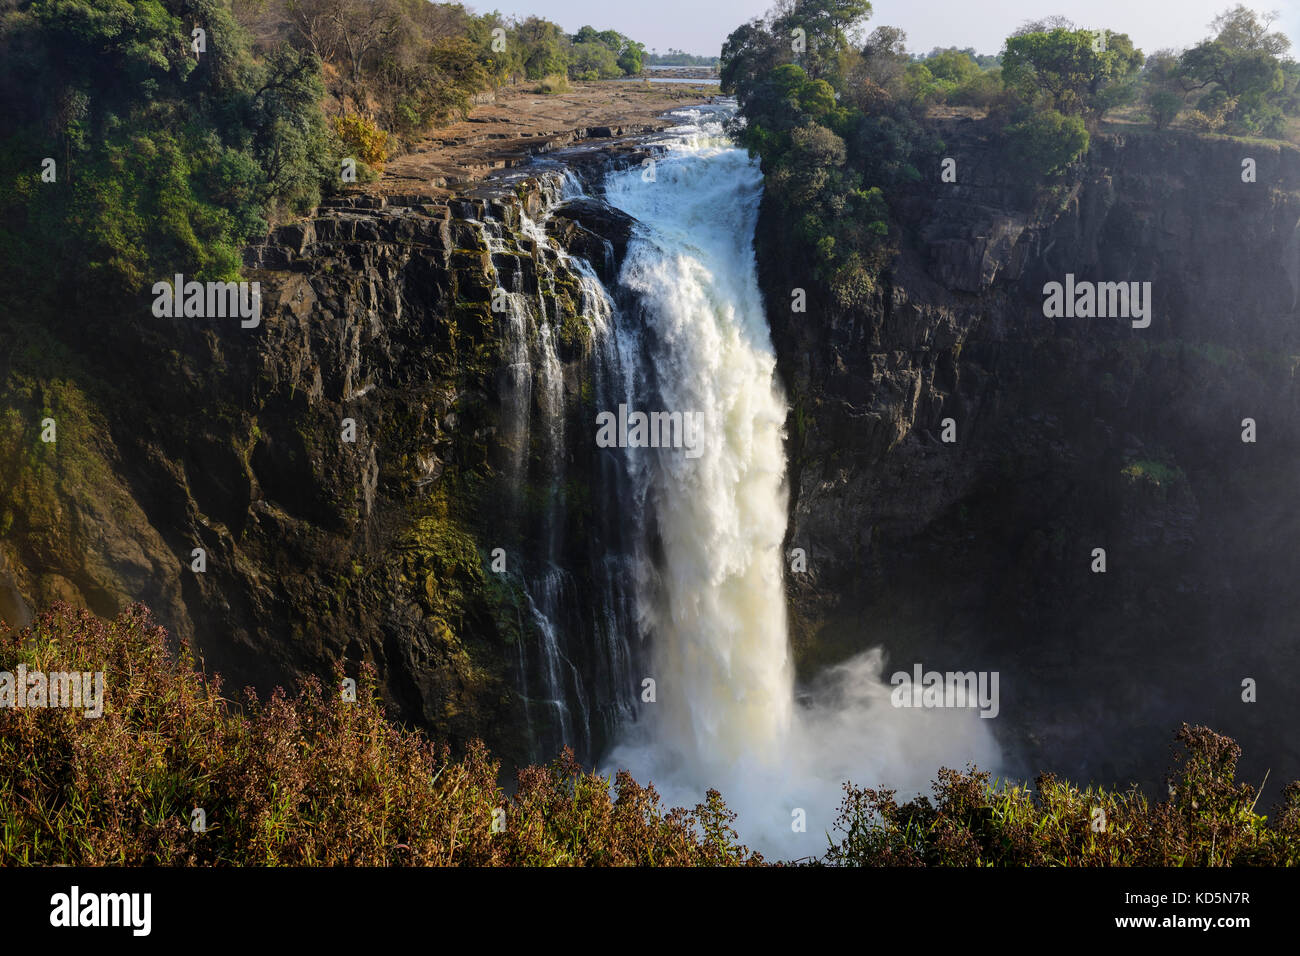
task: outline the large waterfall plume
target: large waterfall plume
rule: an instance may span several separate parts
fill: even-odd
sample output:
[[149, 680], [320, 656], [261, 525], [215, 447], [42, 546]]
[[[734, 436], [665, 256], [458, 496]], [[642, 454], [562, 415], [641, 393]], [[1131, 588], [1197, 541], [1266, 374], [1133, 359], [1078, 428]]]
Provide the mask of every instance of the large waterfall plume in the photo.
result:
[[[596, 452], [594, 537], [602, 541], [591, 605], [577, 612], [554, 546], [531, 562], [525, 583], [542, 640], [521, 662], [536, 707], [551, 709], [546, 745], [593, 743], [592, 704], [606, 698], [604, 739], [615, 742], [600, 763], [606, 772], [626, 767], [640, 780], [653, 782], [669, 803], [693, 805], [717, 787], [735, 812], [741, 837], [766, 853], [791, 859], [822, 853], [844, 780], [919, 792], [939, 765], [997, 766], [999, 754], [987, 725], [974, 710], [894, 708], [880, 650], [872, 650], [832, 668], [797, 693], [786, 623], [783, 544], [787, 520], [784, 431], [787, 409], [759, 288], [752, 244], [762, 190], [760, 169], [725, 134], [726, 107], [682, 111], [652, 164], [611, 171], [593, 191], [637, 222], [615, 288], [603, 289], [589, 264], [550, 249], [582, 278], [593, 342], [591, 356], [597, 411], [633, 410], [698, 415], [704, 447], [698, 457], [676, 447], [605, 448]], [[512, 296], [511, 332], [520, 335], [510, 373], [518, 408], [503, 427], [518, 442], [540, 420], [558, 449], [564, 441], [551, 325], [542, 296]], [[568, 652], [580, 640], [592, 643], [591, 678], [582, 680]], [[567, 176], [555, 200], [573, 198], [579, 187]], [[540, 225], [526, 220], [524, 227], [540, 244], [546, 241]], [[556, 456], [552, 476], [558, 496], [564, 462]], [[641, 700], [644, 679], [654, 680], [654, 702]], [[791, 826], [799, 810], [807, 819], [805, 832]]]

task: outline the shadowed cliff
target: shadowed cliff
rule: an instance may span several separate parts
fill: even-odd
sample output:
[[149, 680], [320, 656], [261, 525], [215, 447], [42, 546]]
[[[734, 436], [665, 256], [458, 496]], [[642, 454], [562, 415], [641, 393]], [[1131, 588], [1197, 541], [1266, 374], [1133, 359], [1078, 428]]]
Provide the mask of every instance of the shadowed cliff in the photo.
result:
[[[1294, 640], [1297, 520], [1289, 488], [1300, 465], [1295, 384], [1300, 205], [1300, 153], [1287, 146], [1172, 133], [1101, 137], [1065, 184], [1043, 190], [1014, 176], [984, 124], [966, 119], [937, 128], [958, 168], [955, 185], [926, 169], [921, 183], [890, 198], [899, 251], [868, 307], [847, 312], [811, 299], [806, 313], [791, 312], [792, 289], [816, 286], [782, 239], [789, 227], [767, 203], [756, 241], [770, 317], [793, 408], [789, 442], [792, 485], [789, 547], [807, 549], [809, 571], [788, 576], [796, 651], [804, 673], [873, 645], [886, 647], [887, 669], [996, 670], [1002, 674], [1002, 714], [995, 729], [1019, 774], [1050, 763], [1077, 779], [1153, 784], [1163, 726], [1178, 720], [1214, 723], [1247, 745], [1246, 776], [1296, 775], [1300, 752], [1282, 729], [1300, 718], [1294, 696], [1278, 678], [1300, 665]], [[1044, 318], [1043, 286], [1069, 274], [1081, 281], [1152, 282], [1153, 320], [1144, 330], [1121, 318]], [[1241, 701], [1246, 677], [1258, 681], [1258, 703]], [[1257, 162], [1257, 183], [1241, 181], [1246, 156]], [[1106, 573], [1092, 573], [1094, 548], [1106, 549]], [[1257, 442], [1242, 443], [1245, 418], [1256, 422]], [[942, 441], [947, 418], [955, 424], [956, 442]]]

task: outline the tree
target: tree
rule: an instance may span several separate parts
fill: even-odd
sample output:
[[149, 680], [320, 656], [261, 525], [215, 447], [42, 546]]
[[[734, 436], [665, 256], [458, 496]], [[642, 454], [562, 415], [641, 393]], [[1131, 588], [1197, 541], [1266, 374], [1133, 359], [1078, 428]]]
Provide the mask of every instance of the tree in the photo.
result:
[[[614, 30], [597, 31], [593, 26], [585, 25], [569, 38], [573, 45], [574, 64], [570, 67], [573, 77], [607, 78], [619, 75], [633, 75], [641, 73], [645, 45], [633, 41]], [[607, 51], [607, 55], [600, 50]]]
[[601, 42], [578, 42], [572, 46], [572, 60], [568, 69], [572, 79], [601, 79], [614, 77], [620, 75], [621, 71], [614, 52]]
[[540, 79], [553, 74], [566, 74], [571, 57], [571, 45], [568, 37], [557, 24], [531, 15], [517, 25], [513, 40], [522, 46], [523, 67], [527, 79]]
[[[87, 275], [75, 292], [96, 299], [136, 293], [158, 276], [181, 272], [201, 278], [234, 278], [240, 269], [242, 246], [266, 233], [268, 222], [284, 211], [297, 212], [317, 201], [326, 169], [336, 159], [321, 113], [320, 63], [309, 49], [280, 48], [264, 61], [253, 57], [249, 41], [221, 0], [33, 0], [22, 7], [0, 6], [0, 113], [7, 118], [4, 149], [25, 155], [47, 147], [52, 129], [62, 133], [61, 189], [31, 194], [26, 173], [11, 169], [0, 182], [0, 195], [7, 197], [0, 220], [0, 253], [17, 271], [33, 267], [32, 279], [65, 273], [69, 262]], [[208, 53], [198, 60], [190, 51], [190, 30], [197, 21], [207, 31]]]
[[872, 6], [867, 0], [790, 0], [783, 9], [779, 7], [773, 22], [773, 32], [788, 43], [795, 29], [803, 29], [806, 39], [806, 49], [798, 55], [798, 60], [812, 79], [825, 79], [835, 82], [843, 77], [848, 53], [850, 49], [849, 34], [872, 13]]
[[1122, 98], [1122, 91], [1143, 63], [1143, 54], [1134, 48], [1128, 35], [1059, 28], [1046, 32], [1030, 32], [1012, 36], [1006, 41], [1002, 71], [1003, 80], [1028, 100], [1045, 95], [1050, 107], [1067, 115], [1088, 114], [1098, 117]]
[[1264, 53], [1278, 58], [1290, 48], [1291, 41], [1281, 32], [1269, 32], [1269, 28], [1278, 17], [1276, 12], [1260, 15], [1239, 4], [1232, 9], [1218, 16], [1211, 24], [1211, 29], [1216, 31], [1215, 41], [1232, 50], [1244, 53]]
[[1186, 52], [1182, 59], [1182, 71], [1188, 90], [1203, 89], [1215, 83], [1231, 98], [1247, 92], [1280, 92], [1283, 86], [1283, 75], [1277, 59], [1267, 53], [1235, 51], [1216, 41], [1207, 41]]
[[1074, 32], [1078, 29], [1074, 22], [1068, 18], [1060, 15], [1054, 15], [1025, 22], [1011, 36], [1022, 36], [1035, 33], [1049, 33], [1057, 29]]
[[944, 100], [952, 85], [935, 77], [924, 62], [915, 62], [907, 64], [901, 85], [906, 100], [915, 107], [924, 107]]
[[981, 72], [979, 65], [970, 53], [953, 49], [935, 51], [925, 59], [924, 64], [934, 78], [952, 84], [954, 87], [968, 81]]
[[345, 67], [348, 79], [354, 87], [359, 86], [368, 59], [391, 40], [404, 25], [402, 8], [396, 0], [284, 0], [284, 15], [298, 36], [322, 61], [339, 63]]
[[1283, 33], [1268, 32], [1275, 15], [1261, 16], [1239, 5], [1215, 18], [1211, 26], [1217, 34], [1184, 53], [1181, 62], [1181, 72], [1186, 90], [1198, 90], [1217, 83], [1230, 99], [1252, 93], [1265, 95], [1281, 92], [1284, 87], [1284, 75], [1278, 57], [1290, 47], [1290, 41]]
[[1286, 131], [1285, 111], [1296, 109], [1293, 78], [1296, 64], [1279, 59], [1290, 47], [1290, 40], [1282, 33], [1269, 31], [1276, 14], [1260, 15], [1239, 4], [1216, 18], [1211, 25], [1215, 35], [1182, 54], [1177, 75], [1184, 91], [1208, 90], [1188, 119], [1199, 129], [1216, 129], [1226, 124], [1233, 133], [1281, 137]]
[[333, 0], [288, 0], [284, 5], [284, 14], [299, 41], [305, 43], [322, 62], [331, 61], [336, 51], [338, 39], [333, 16]]
[[643, 44], [626, 39], [618, 58], [618, 65], [625, 75], [634, 76], [642, 73], [645, 48]]
[[923, 59], [928, 61], [946, 53], [956, 53], [963, 54], [973, 60], [981, 70], [987, 70], [1000, 65], [1000, 57], [996, 56], [980, 54], [974, 47], [959, 48], [953, 47], [944, 48], [934, 47]]
[[760, 18], [741, 25], [724, 40], [721, 53], [720, 84], [723, 92], [736, 96], [743, 109], [757, 84], [781, 64], [790, 63], [793, 57], [789, 42], [780, 41]]
[[861, 69], [865, 77], [884, 89], [894, 89], [903, 77], [910, 60], [906, 47], [906, 33], [900, 28], [889, 26], [881, 26], [873, 30], [861, 50]]
[[751, 90], [745, 100], [745, 125], [737, 131], [741, 142], [765, 159], [789, 149], [789, 134], [794, 128], [821, 120], [828, 101], [831, 109], [835, 108], [834, 91], [823, 80], [815, 90], [802, 67], [788, 62], [776, 68]]

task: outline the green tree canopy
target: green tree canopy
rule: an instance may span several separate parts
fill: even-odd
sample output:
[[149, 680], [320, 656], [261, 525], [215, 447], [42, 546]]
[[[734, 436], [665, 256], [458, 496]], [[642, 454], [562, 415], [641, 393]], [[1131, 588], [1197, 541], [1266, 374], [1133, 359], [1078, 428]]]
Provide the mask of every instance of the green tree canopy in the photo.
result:
[[1143, 63], [1143, 54], [1134, 48], [1128, 35], [1105, 31], [1075, 30], [1059, 27], [1049, 31], [1020, 33], [1007, 39], [1003, 56], [1002, 76], [1006, 84], [1031, 101], [1042, 96], [1049, 107], [1067, 115], [1088, 114], [1098, 116], [1118, 101], [1117, 88], [1131, 80]]
[[849, 34], [872, 14], [872, 5], [866, 0], [789, 0], [778, 12], [773, 22], [773, 33], [791, 42], [795, 30], [802, 29], [806, 38], [806, 49], [797, 54], [797, 60], [811, 78], [835, 81], [843, 76], [850, 47]]
[[1213, 84], [1223, 89], [1228, 98], [1233, 98], [1252, 93], [1263, 95], [1280, 92], [1284, 87], [1284, 75], [1279, 57], [1290, 48], [1290, 40], [1281, 32], [1270, 32], [1272, 17], [1262, 17], [1240, 4], [1215, 19], [1211, 26], [1216, 32], [1214, 37], [1206, 40], [1186, 52], [1181, 59], [1181, 72], [1188, 90], [1203, 89]]
[[[0, 110], [8, 120], [1, 139], [0, 240], [6, 261], [19, 268], [29, 262], [36, 276], [58, 274], [71, 263], [89, 279], [80, 285], [89, 295], [130, 294], [174, 270], [207, 277], [232, 277], [239, 272], [242, 245], [263, 234], [278, 209], [296, 210], [312, 203], [336, 151], [325, 130], [319, 64], [312, 54], [282, 46], [263, 59], [254, 59], [247, 37], [220, 0], [32, 0], [0, 11]], [[58, 160], [57, 182], [41, 184], [36, 163], [44, 155]], [[192, 52], [191, 30], [205, 29], [206, 53]]]
[[724, 92], [736, 96], [743, 107], [759, 83], [780, 65], [791, 63], [793, 55], [788, 42], [783, 44], [760, 18], [740, 26], [727, 37], [722, 47], [720, 71], [720, 84]]
[[569, 38], [557, 24], [531, 15], [517, 25], [513, 40], [523, 45], [523, 65], [526, 77], [530, 79], [540, 79], [549, 75], [567, 73], [571, 58], [571, 44]]
[[570, 72], [574, 78], [608, 78], [620, 75], [634, 75], [641, 72], [645, 46], [613, 30], [598, 31], [590, 25], [585, 25], [570, 38], [573, 45], [574, 59]]
[[980, 66], [970, 53], [953, 49], [936, 51], [925, 59], [924, 64], [934, 78], [950, 83], [954, 86], [967, 82], [981, 72]]
[[1088, 149], [1090, 137], [1081, 118], [1076, 116], [1067, 117], [1054, 110], [1041, 111], [1025, 110], [1017, 120], [1004, 128], [1003, 135], [1009, 156], [1027, 175], [1037, 178], [1059, 174], [1071, 163], [1080, 158]]
[[571, 76], [576, 79], [600, 79], [618, 76], [622, 71], [613, 52], [601, 42], [580, 42], [574, 44], [570, 69]]
[[617, 61], [624, 74], [630, 76], [640, 74], [643, 68], [643, 60], [645, 52], [644, 44], [626, 39]]

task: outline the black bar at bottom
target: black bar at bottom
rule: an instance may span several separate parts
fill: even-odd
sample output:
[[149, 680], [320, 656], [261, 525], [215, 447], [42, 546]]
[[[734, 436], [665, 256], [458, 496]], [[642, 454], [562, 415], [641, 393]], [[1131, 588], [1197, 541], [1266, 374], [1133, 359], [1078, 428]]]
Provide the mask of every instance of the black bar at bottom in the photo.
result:
[[[744, 870], [384, 869], [151, 869], [147, 868], [0, 868], [0, 890], [8, 939], [113, 940], [125, 945], [310, 942], [371, 947], [427, 934], [431, 946], [466, 945], [448, 932], [529, 934], [558, 932], [576, 942], [599, 930], [643, 940], [678, 930], [728, 938], [771, 932], [774, 919], [801, 933], [886, 932], [891, 925], [910, 935], [926, 928], [962, 939], [1026, 939], [1020, 934], [1048, 930], [1056, 938], [1097, 937], [1182, 938], [1191, 933], [1229, 941], [1253, 930], [1294, 931], [1300, 875], [1294, 870], [1235, 869], [1167, 870], [849, 870], [770, 868]], [[71, 926], [92, 920], [117, 926]]]

